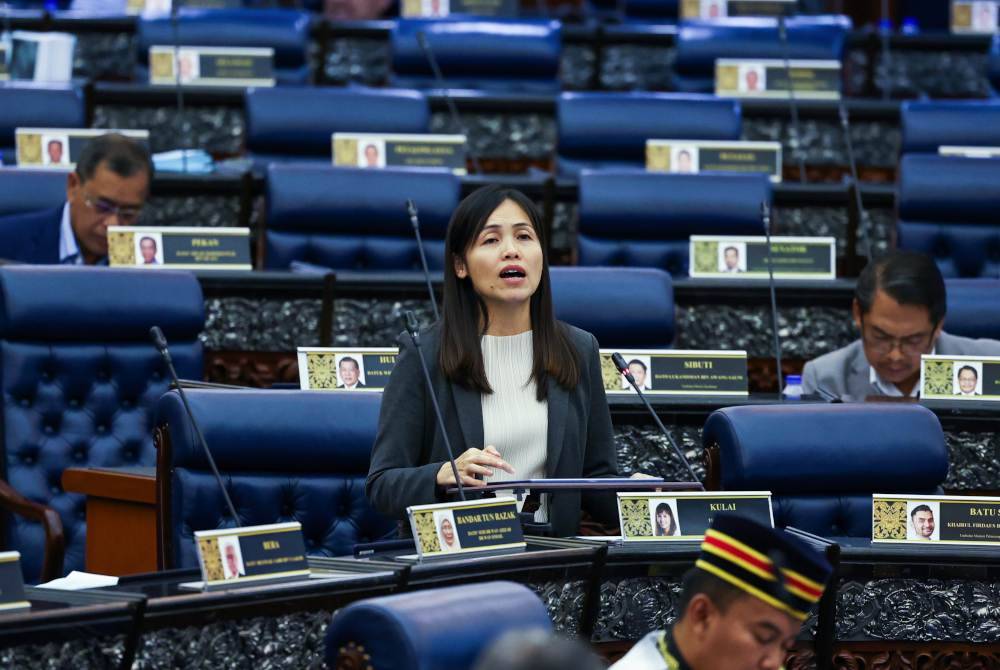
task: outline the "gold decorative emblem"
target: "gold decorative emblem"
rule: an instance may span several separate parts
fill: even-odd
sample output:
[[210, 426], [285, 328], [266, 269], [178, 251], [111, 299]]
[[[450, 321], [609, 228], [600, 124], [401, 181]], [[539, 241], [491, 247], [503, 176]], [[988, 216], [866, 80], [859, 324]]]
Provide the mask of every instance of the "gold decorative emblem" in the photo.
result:
[[17, 135], [17, 161], [18, 165], [42, 165], [42, 151], [41, 134], [27, 133]]
[[422, 5], [421, 0], [403, 0], [402, 7], [402, 15], [405, 17], [418, 17], [422, 15]]
[[358, 141], [354, 139], [338, 139], [334, 141], [334, 164], [338, 166], [357, 166], [358, 162]]
[[967, 4], [952, 3], [952, 24], [953, 28], [972, 28], [972, 4]]
[[610, 354], [601, 356], [601, 370], [603, 383], [605, 390], [609, 391], [622, 389], [621, 381], [622, 377], [621, 373], [616, 369]]
[[433, 516], [433, 511], [419, 511], [413, 513], [414, 524], [416, 528], [417, 536], [417, 540], [420, 544], [422, 553], [435, 553], [441, 551], [440, 543], [438, 538]]
[[718, 254], [719, 242], [715, 241], [696, 241], [694, 244], [694, 270], [701, 273], [713, 273], [718, 272]]
[[212, 537], [198, 539], [200, 553], [204, 567], [206, 581], [216, 581], [224, 579], [223, 565], [218, 543], [218, 538]]
[[315, 390], [328, 390], [337, 388], [336, 358], [334, 354], [326, 353], [307, 353], [306, 357], [307, 371], [307, 376], [309, 383], [309, 388]]
[[950, 361], [934, 361], [925, 361], [924, 376], [924, 387], [923, 392], [925, 396], [938, 395], [953, 395], [953, 382], [952, 377], [953, 363]]
[[728, 65], [724, 66], [717, 66], [716, 71], [716, 90], [725, 92], [738, 90], [738, 67], [733, 65]]
[[680, 16], [684, 19], [696, 19], [700, 18], [701, 12], [700, 0], [682, 0]]
[[136, 261], [134, 245], [134, 233], [129, 231], [108, 231], [109, 262], [110, 266], [132, 266], [136, 265]]
[[150, 55], [150, 62], [151, 76], [156, 79], [167, 78], [174, 78], [174, 55], [172, 51], [157, 52]]
[[906, 501], [898, 501], [874, 500], [873, 505], [873, 539], [880, 540], [906, 540]]
[[647, 144], [646, 151], [646, 164], [647, 170], [669, 172], [670, 170], [670, 146], [663, 144]]
[[623, 524], [622, 531], [623, 537], [652, 537], [654, 533], [650, 517], [648, 500], [642, 499], [625, 499], [620, 502]]

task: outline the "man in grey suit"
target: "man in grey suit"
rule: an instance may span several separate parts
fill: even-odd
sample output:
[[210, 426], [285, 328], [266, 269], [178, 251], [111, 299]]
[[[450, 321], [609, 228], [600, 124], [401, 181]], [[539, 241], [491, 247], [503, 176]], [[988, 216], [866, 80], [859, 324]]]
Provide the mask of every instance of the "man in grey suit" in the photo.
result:
[[867, 396], [918, 397], [921, 359], [923, 354], [990, 356], [1000, 356], [1000, 341], [985, 339], [977, 340], [951, 335], [943, 331], [947, 304], [944, 280], [935, 262], [927, 256], [916, 252], [897, 251], [868, 264], [858, 279], [852, 310], [861, 338], [849, 345], [807, 363], [803, 373], [803, 392], [835, 396], [843, 400], [863, 401]]

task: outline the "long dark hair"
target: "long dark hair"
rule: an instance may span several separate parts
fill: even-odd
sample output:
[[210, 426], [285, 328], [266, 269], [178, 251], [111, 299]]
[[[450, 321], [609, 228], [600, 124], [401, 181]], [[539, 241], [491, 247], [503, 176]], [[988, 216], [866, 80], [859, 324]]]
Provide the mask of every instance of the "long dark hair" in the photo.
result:
[[672, 511], [670, 507], [667, 503], [660, 503], [655, 510], [654, 517], [658, 517], [661, 512], [666, 512], [670, 519], [670, 527], [667, 529], [662, 529], [659, 524], [658, 519], [655, 519], [656, 535], [661, 536], [671, 536], [675, 534], [676, 530], [676, 522]]
[[481, 346], [481, 338], [489, 326], [486, 304], [474, 289], [471, 277], [458, 278], [455, 268], [456, 260], [464, 262], [467, 251], [483, 229], [490, 215], [507, 200], [517, 204], [528, 216], [542, 249], [542, 271], [538, 287], [530, 299], [530, 316], [533, 335], [533, 365], [531, 379], [535, 382], [537, 399], [542, 402], [547, 396], [547, 377], [551, 376], [562, 387], [568, 389], [575, 387], [579, 380], [579, 366], [574, 348], [563, 325], [555, 320], [552, 302], [546, 238], [540, 215], [534, 203], [519, 191], [493, 185], [480, 188], [465, 198], [453, 212], [446, 235], [444, 267], [444, 292], [439, 361], [445, 375], [450, 381], [471, 390], [493, 393], [486, 375]]

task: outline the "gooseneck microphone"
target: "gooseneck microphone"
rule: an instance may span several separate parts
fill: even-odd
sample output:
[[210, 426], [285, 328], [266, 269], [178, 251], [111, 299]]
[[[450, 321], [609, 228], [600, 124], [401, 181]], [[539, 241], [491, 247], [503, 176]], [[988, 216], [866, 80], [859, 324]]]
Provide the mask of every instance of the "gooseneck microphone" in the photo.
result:
[[855, 195], [855, 202], [858, 214], [858, 233], [866, 259], [870, 263], [873, 257], [870, 233], [865, 218], [865, 212], [862, 201], [861, 189], [850, 131], [850, 123], [847, 110], [842, 99], [839, 104], [839, 116], [846, 143], [847, 153]]
[[794, 91], [794, 84], [791, 73], [789, 54], [789, 46], [785, 18], [783, 14], [778, 16], [778, 26], [779, 38], [782, 49], [784, 68], [788, 86], [788, 97], [792, 126], [795, 138], [793, 149], [795, 152], [798, 166], [800, 183], [806, 183], [806, 175], [804, 159], [802, 153], [801, 130], [799, 122], [798, 106]]
[[466, 138], [466, 150], [476, 174], [483, 174], [478, 158], [472, 147], [472, 138], [460, 116], [433, 51], [423, 30], [418, 30], [416, 34], [416, 39], [430, 66], [436, 82], [444, 97], [453, 123]]
[[664, 425], [637, 384], [624, 359], [619, 352], [613, 352], [612, 357], [612, 362], [618, 370], [634, 389], [653, 418], [660, 431], [664, 434], [676, 455], [688, 472], [692, 482], [698, 484], [700, 490], [705, 491], [705, 486], [699, 479], [688, 461], [668, 430]]
[[406, 204], [410, 220], [414, 233], [430, 300], [433, 311], [435, 322], [440, 319], [436, 296], [432, 283], [425, 252], [423, 245], [417, 209], [412, 199], [407, 199]]
[[778, 393], [781, 394], [783, 389], [782, 354], [778, 323], [778, 313], [776, 303], [776, 291], [773, 270], [773, 251], [771, 239], [771, 219], [770, 206], [765, 202], [761, 202], [761, 216], [766, 238], [768, 265], [769, 288], [770, 294], [772, 327], [774, 340]]
[[408, 309], [404, 315], [403, 321], [405, 329], [412, 341], [422, 368], [427, 390], [430, 396], [438, 425], [446, 447], [451, 467], [460, 499], [466, 500], [464, 489], [456, 462], [443, 417], [436, 395], [426, 362], [424, 358], [419, 336], [419, 323], [413, 311]]
[[192, 425], [227, 506], [236, 526], [241, 526], [236, 510], [229, 496], [220, 473], [198, 423], [195, 418], [190, 407], [183, 388], [172, 363], [166, 339], [161, 329], [157, 326], [153, 326], [150, 330], [151, 339], [166, 365], [171, 378], [177, 389], [188, 417]]

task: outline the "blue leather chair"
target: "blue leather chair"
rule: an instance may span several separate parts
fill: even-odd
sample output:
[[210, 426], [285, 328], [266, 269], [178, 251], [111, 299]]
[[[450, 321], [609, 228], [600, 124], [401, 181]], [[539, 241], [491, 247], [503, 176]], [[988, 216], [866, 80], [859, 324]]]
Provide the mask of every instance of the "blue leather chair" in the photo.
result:
[[554, 307], [557, 318], [594, 334], [603, 348], [670, 348], [674, 339], [675, 321], [672, 281], [670, 275], [661, 270], [650, 268], [595, 267], [552, 267], [550, 271]]
[[179, 39], [175, 40], [170, 16], [138, 20], [136, 47], [138, 65], [136, 77], [141, 81], [147, 81], [149, 47], [156, 45], [172, 45], [178, 42], [181, 46], [245, 47], [269, 47], [274, 49], [274, 66], [277, 83], [283, 85], [307, 85], [311, 79], [308, 51], [311, 23], [309, 12], [281, 9], [201, 9], [183, 8], [179, 11], [178, 26]]
[[[678, 34], [675, 67], [677, 90], [696, 92], [714, 92], [715, 59], [722, 58], [782, 59], [786, 52], [779, 38], [777, 19], [769, 18], [734, 18], [715, 21], [684, 21]], [[807, 16], [787, 19], [787, 56], [793, 59], [821, 59], [842, 61], [847, 37], [852, 25], [849, 18], [842, 16]]]
[[43, 127], [82, 128], [86, 126], [85, 107], [81, 91], [74, 86], [59, 87], [49, 84], [37, 84], [26, 82], [1, 82], [0, 87], [0, 160], [2, 164], [16, 164], [15, 133], [17, 127]]
[[935, 413], [917, 404], [819, 404], [728, 407], [711, 413], [704, 427], [701, 441], [706, 449], [717, 447], [722, 489], [771, 491], [775, 526], [791, 526], [825, 537], [871, 538], [872, 493], [938, 494], [948, 472], [949, 459], [942, 429]]
[[996, 34], [993, 39], [991, 48], [988, 56], [987, 75], [994, 97], [1000, 96], [1000, 34]]
[[[84, 496], [63, 491], [61, 476], [67, 467], [153, 466], [154, 462], [152, 408], [169, 383], [160, 357], [148, 338], [150, 326], [160, 325], [169, 340], [176, 369], [183, 378], [202, 378], [202, 347], [197, 337], [204, 324], [204, 305], [199, 282], [189, 273], [77, 267], [12, 266], [0, 269], [0, 348], [4, 373], [3, 447], [6, 481], [28, 499], [54, 508], [61, 516], [66, 536], [65, 570], [83, 570], [86, 530]], [[42, 527], [14, 518], [6, 527], [6, 548], [21, 551], [25, 578], [33, 582], [39, 577], [44, 544]]]
[[691, 235], [764, 235], [760, 214], [761, 202], [771, 202], [771, 185], [765, 175], [669, 174], [622, 170], [610, 171], [583, 170], [579, 180], [578, 265], [649, 267], [664, 269], [674, 276], [688, 275], [689, 239]]
[[407, 198], [413, 199], [419, 211], [422, 236], [430, 270], [441, 271], [444, 257], [444, 237], [451, 214], [460, 200], [460, 180], [448, 170], [375, 170], [336, 168], [328, 166], [273, 164], [268, 167], [267, 192], [266, 250], [265, 268], [286, 269], [295, 261], [341, 270], [418, 271], [421, 267], [416, 243], [405, 208]]
[[418, 33], [422, 32], [443, 74], [445, 88], [494, 89], [517, 91], [550, 92], [558, 90], [561, 43], [561, 23], [548, 20], [448, 20], [400, 19], [392, 30], [390, 40], [392, 56], [392, 86], [409, 88], [441, 88], [441, 84], [434, 77], [424, 50], [419, 46]]
[[1000, 207], [1000, 158], [987, 159], [911, 154], [901, 158], [898, 176], [898, 195], [897, 244], [899, 248], [923, 252], [934, 257], [945, 277], [986, 278], [1000, 278], [1000, 221], [996, 218]]
[[583, 168], [643, 168], [645, 164], [645, 146], [648, 139], [739, 140], [741, 133], [741, 110], [738, 101], [717, 99], [711, 96], [637, 92], [633, 93], [589, 93], [562, 93], [557, 104], [558, 150], [558, 171], [563, 176], [576, 176]]
[[9, 168], [0, 168], [0, 217], [55, 208], [66, 201], [67, 173], [58, 171]]
[[270, 161], [308, 158], [329, 165], [332, 159], [331, 137], [334, 132], [429, 133], [430, 111], [427, 100], [422, 93], [415, 91], [356, 88], [250, 88], [245, 93], [246, 147], [260, 165]]
[[978, 101], [905, 101], [901, 107], [901, 127], [902, 139], [901, 153], [937, 153], [941, 145], [1000, 147], [1000, 101]]
[[335, 613], [326, 633], [326, 663], [329, 668], [362, 667], [386, 670], [471, 670], [480, 654], [494, 641], [510, 631], [533, 630], [551, 631], [552, 624], [544, 605], [535, 593], [525, 586], [510, 582], [496, 581], [424, 590], [357, 601]]
[[948, 308], [944, 328], [949, 333], [977, 339], [986, 338], [1000, 340], [1000, 303], [997, 299], [1000, 294], [1000, 280], [982, 279], [951, 279], [946, 282]]
[[[381, 394], [339, 394], [277, 390], [188, 390], [189, 404], [216, 462], [243, 526], [295, 521], [301, 522], [309, 555], [335, 556], [350, 553], [355, 543], [375, 541], [396, 533], [396, 521], [379, 516], [368, 504], [364, 489], [380, 409]], [[157, 406], [160, 555], [163, 568], [192, 567], [198, 566], [193, 531], [230, 527], [234, 524], [176, 390], [163, 395]]]

